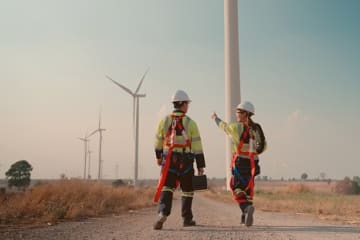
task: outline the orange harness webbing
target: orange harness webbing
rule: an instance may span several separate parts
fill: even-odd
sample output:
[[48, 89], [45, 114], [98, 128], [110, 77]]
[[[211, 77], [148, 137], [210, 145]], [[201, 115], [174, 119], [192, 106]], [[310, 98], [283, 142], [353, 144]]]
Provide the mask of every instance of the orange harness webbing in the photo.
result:
[[174, 128], [178, 127], [181, 131], [185, 131], [185, 130], [181, 122], [183, 117], [186, 115], [184, 115], [176, 116], [172, 114], [171, 115], [172, 119], [171, 131], [168, 130], [165, 137], [165, 146], [169, 147], [168, 151], [166, 156], [165, 163], [162, 169], [158, 183], [156, 191], [154, 198], [154, 203], [157, 203], [160, 197], [161, 191], [165, 183], [167, 177], [168, 171], [170, 164], [170, 160], [173, 149], [178, 147], [181, 148], [191, 147], [190, 139], [186, 138], [186, 143], [184, 144], [174, 144], [176, 135], [176, 129]]
[[255, 167], [255, 161], [254, 159], [257, 154], [253, 152], [247, 152], [241, 151], [243, 145], [245, 140], [249, 134], [249, 129], [247, 128], [241, 136], [239, 144], [237, 148], [237, 152], [235, 153], [234, 154], [232, 160], [232, 169], [236, 167], [236, 160], [240, 154], [247, 155], [249, 156], [250, 162], [251, 177], [248, 183], [248, 184], [244, 190], [244, 191], [248, 191], [246, 190], [250, 189], [250, 196], [252, 200], [254, 193], [254, 187]]

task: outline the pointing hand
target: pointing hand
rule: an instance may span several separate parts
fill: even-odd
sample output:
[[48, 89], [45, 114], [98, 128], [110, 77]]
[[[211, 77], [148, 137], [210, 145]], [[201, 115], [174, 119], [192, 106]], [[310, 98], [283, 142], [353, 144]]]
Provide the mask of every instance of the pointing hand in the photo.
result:
[[217, 116], [216, 112], [213, 112], [211, 116], [212, 120], [213, 119], [217, 118]]

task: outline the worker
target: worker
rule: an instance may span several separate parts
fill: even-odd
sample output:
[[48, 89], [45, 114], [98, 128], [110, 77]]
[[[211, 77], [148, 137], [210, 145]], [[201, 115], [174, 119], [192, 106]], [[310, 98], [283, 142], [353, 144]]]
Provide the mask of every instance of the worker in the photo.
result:
[[236, 106], [236, 116], [237, 122], [233, 123], [226, 123], [219, 118], [215, 112], [211, 116], [215, 121], [219, 128], [223, 130], [231, 139], [232, 143], [232, 147], [231, 147], [233, 155], [231, 165], [231, 171], [232, 175], [230, 181], [230, 186], [234, 199], [238, 203], [242, 213], [241, 216], [241, 224], [244, 224], [249, 227], [253, 225], [254, 218], [253, 215], [255, 209], [253, 205], [254, 187], [254, 177], [260, 173], [259, 159], [258, 155], [264, 151], [266, 147], [266, 142], [264, 134], [260, 125], [254, 122], [251, 118], [255, 113], [254, 105], [251, 102], [245, 101]]
[[161, 120], [158, 126], [155, 139], [155, 152], [157, 164], [162, 167], [161, 175], [156, 193], [154, 198], [154, 202], [159, 202], [158, 209], [159, 216], [153, 227], [157, 230], [162, 229], [164, 223], [171, 212], [173, 196], [175, 190], [179, 184], [182, 191], [181, 204], [181, 212], [184, 227], [193, 226], [197, 223], [193, 220], [192, 205], [194, 192], [192, 182], [192, 178], [194, 175], [194, 169], [193, 164], [196, 159], [197, 170], [199, 175], [204, 174], [205, 160], [199, 130], [195, 121], [186, 115], [188, 111], [191, 100], [186, 92], [182, 90], [177, 90], [171, 99], [174, 109], [172, 113]]

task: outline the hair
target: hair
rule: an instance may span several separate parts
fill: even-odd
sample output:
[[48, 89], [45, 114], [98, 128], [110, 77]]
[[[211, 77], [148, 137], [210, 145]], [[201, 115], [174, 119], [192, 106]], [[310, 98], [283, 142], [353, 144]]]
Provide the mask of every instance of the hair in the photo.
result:
[[246, 113], [248, 117], [249, 127], [253, 128], [254, 130], [256, 128], [256, 124], [251, 118], [254, 114], [250, 112], [246, 111]]
[[249, 121], [249, 126], [254, 129], [256, 128], [256, 124], [251, 118], [252, 115], [250, 115], [251, 113], [247, 116], [250, 116], [248, 117]]
[[186, 103], [188, 102], [186, 101], [180, 101], [176, 102], [173, 102], [173, 105], [175, 109], [179, 109]]

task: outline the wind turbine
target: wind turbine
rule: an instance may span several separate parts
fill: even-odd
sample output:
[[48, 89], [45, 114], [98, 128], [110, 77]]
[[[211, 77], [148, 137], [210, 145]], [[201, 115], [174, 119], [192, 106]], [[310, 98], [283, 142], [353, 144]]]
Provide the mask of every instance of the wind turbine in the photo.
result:
[[88, 137], [89, 137], [95, 134], [95, 133], [99, 132], [99, 154], [98, 171], [98, 179], [99, 181], [102, 177], [102, 160], [101, 156], [102, 144], [102, 132], [106, 130], [107, 129], [101, 128], [101, 112], [100, 110], [99, 117], [99, 124], [97, 129], [96, 129], [91, 133], [90, 133]]
[[90, 151], [88, 147], [88, 143], [90, 140], [89, 141], [89, 136], [85, 135], [85, 137], [83, 138], [77, 138], [84, 142], [84, 151], [85, 149], [84, 158], [84, 179], [86, 179], [86, 167], [87, 157], [88, 151]]
[[136, 88], [135, 92], [133, 92], [129, 89], [128, 88], [112, 79], [111, 77], [107, 76], [106, 77], [116, 85], [118, 86], [128, 93], [133, 97], [133, 128], [135, 125], [135, 162], [134, 181], [134, 185], [135, 187], [137, 182], [138, 176], [138, 152], [139, 132], [139, 98], [142, 97], [146, 97], [146, 94], [140, 94], [138, 93], [146, 75], [149, 70], [150, 69], [146, 70], [141, 79], [137, 88]]

